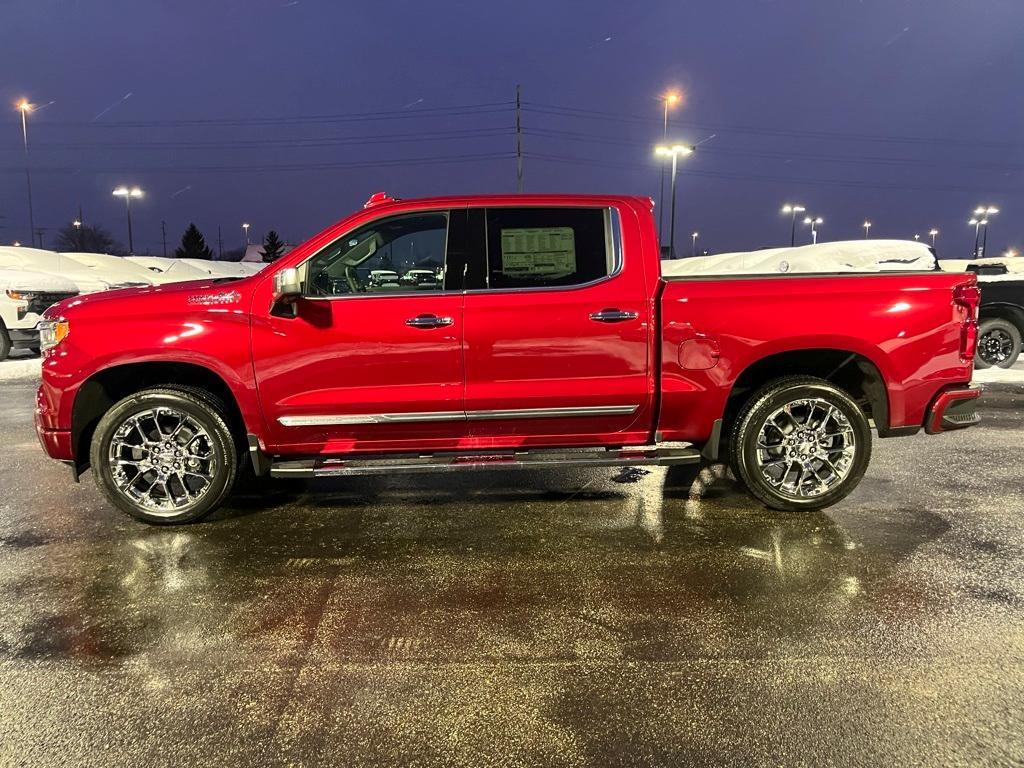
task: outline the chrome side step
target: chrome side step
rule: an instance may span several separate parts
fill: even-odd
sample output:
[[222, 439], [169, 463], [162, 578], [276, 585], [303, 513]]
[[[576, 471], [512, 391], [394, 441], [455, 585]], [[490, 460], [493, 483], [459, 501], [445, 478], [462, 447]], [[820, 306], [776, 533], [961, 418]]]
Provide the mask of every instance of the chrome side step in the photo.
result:
[[516, 469], [577, 466], [595, 466], [674, 465], [700, 463], [702, 454], [695, 448], [684, 443], [671, 446], [644, 446], [609, 449], [599, 448], [475, 451], [471, 452], [441, 452], [429, 454], [390, 454], [343, 457], [292, 459], [275, 459], [271, 465], [270, 472], [272, 477], [309, 478], [402, 473], [419, 473], [503, 469]]

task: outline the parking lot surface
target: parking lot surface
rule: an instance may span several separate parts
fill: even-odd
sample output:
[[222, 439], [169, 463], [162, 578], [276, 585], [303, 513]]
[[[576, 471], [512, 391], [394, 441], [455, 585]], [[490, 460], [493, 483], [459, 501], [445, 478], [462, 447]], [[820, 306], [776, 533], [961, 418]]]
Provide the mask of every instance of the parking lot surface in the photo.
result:
[[0, 381], [0, 764], [149, 765], [403, 764], [490, 765], [742, 764], [797, 765], [1012, 765], [1024, 752], [1024, 385], [995, 384], [982, 401], [983, 425], [962, 433], [876, 442], [873, 462], [859, 490], [831, 511], [804, 515], [769, 512], [741, 493], [720, 467], [700, 473], [686, 469], [495, 472], [272, 484], [247, 489], [209, 523], [183, 528], [149, 528], [108, 508], [87, 477], [74, 486], [64, 467], [43, 457], [32, 430], [33, 382]]

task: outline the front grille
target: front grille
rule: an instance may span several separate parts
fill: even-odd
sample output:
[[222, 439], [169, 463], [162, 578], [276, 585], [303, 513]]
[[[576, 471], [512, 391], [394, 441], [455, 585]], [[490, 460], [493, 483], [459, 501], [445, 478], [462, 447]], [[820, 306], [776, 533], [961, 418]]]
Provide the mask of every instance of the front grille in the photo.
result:
[[28, 303], [27, 312], [32, 313], [41, 314], [47, 309], [54, 304], [65, 299], [78, 295], [77, 293], [36, 293]]

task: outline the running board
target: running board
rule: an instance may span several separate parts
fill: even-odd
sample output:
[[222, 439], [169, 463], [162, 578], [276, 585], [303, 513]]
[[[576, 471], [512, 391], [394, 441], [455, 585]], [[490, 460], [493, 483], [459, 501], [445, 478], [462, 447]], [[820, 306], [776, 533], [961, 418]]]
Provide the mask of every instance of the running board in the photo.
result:
[[586, 466], [676, 465], [700, 463], [701, 453], [690, 445], [679, 447], [648, 446], [608, 449], [544, 449], [520, 451], [458, 452], [441, 452], [429, 454], [370, 455], [353, 458], [319, 458], [274, 460], [270, 469], [271, 477], [309, 478], [402, 473], [421, 473], [475, 470], [544, 468], [549, 467]]

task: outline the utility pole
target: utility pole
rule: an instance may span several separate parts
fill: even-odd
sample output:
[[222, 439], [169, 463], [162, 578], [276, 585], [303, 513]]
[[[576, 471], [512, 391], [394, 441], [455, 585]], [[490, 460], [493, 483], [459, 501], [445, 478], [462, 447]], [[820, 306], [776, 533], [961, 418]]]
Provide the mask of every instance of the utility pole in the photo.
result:
[[163, 249], [163, 257], [166, 258], [167, 256], [167, 251], [166, 228], [166, 221], [162, 219], [161, 224], [162, 239]]
[[521, 86], [517, 84], [516, 88], [515, 115], [516, 151], [516, 188], [518, 193], [523, 193], [523, 166], [522, 143], [521, 106]]

